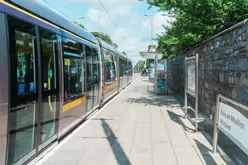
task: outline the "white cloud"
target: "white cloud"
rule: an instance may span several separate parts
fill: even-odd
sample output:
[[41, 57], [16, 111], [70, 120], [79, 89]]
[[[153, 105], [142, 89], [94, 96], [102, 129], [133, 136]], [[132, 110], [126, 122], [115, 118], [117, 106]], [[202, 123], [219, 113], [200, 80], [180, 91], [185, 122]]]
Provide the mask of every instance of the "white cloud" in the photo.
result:
[[[136, 0], [101, 0], [116, 25], [113, 25], [113, 23], [102, 7], [98, 4], [92, 5], [87, 14], [88, 17], [92, 23], [92, 27], [88, 28], [92, 31], [96, 31], [106, 33], [108, 33], [114, 42], [117, 43], [119, 51], [123, 51], [127, 53], [128, 57], [132, 60], [134, 64], [138, 62], [141, 58], [142, 59], [139, 53], [141, 51], [147, 51], [148, 45], [151, 43], [150, 38], [151, 25], [151, 21], [148, 17], [144, 17], [144, 13], [139, 13], [137, 14], [135, 10], [138, 4], [141, 4]], [[153, 25], [154, 31], [154, 35], [159, 34], [164, 31], [162, 24], [166, 24], [166, 20], [167, 18], [160, 15], [154, 15], [154, 21]]]
[[98, 10], [94, 8], [91, 8], [88, 12], [87, 14], [88, 18], [92, 20], [93, 22], [99, 26], [100, 26], [99, 28], [105, 27], [110, 24], [110, 20], [107, 14], [103, 11]]
[[[104, 9], [102, 6], [99, 2], [99, 0], [46, 0], [55, 6], [66, 15], [73, 19], [83, 16], [86, 18], [79, 21], [86, 26], [87, 30], [91, 32], [95, 31], [99, 32], [108, 33], [112, 39], [119, 47], [119, 51], [125, 51], [128, 55], [133, 61], [135, 63], [141, 58], [139, 52], [140, 51], [146, 51], [148, 46], [150, 42], [150, 26], [149, 19], [145, 17], [143, 11], [145, 12], [144, 5], [142, 5], [146, 2], [140, 2], [137, 0], [101, 0], [102, 5], [103, 3]], [[146, 27], [142, 25], [142, 21], [148, 25]], [[82, 10], [78, 11], [78, 7], [82, 7]], [[104, 7], [108, 12], [108, 14], [105, 12]], [[113, 20], [113, 21], [109, 18], [109, 14]], [[76, 11], [72, 9], [77, 8]]]

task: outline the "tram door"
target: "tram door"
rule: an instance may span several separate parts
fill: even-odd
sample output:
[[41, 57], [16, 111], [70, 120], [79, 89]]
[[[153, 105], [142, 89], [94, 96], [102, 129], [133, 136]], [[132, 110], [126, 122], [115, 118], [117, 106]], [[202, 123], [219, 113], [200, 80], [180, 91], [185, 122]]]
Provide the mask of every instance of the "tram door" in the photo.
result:
[[94, 78], [94, 97], [95, 95], [94, 100], [94, 106], [97, 106], [98, 105], [100, 100], [99, 101], [100, 91], [100, 63], [99, 54], [96, 49], [93, 49], [93, 62]]
[[100, 81], [100, 72], [99, 59], [99, 55], [96, 49], [95, 48], [91, 48], [87, 46], [86, 45], [86, 49], [87, 71], [87, 111], [89, 111], [96, 107], [99, 103], [99, 99]]
[[86, 65], [87, 71], [87, 112], [91, 111], [92, 110], [94, 105], [93, 106], [94, 102], [94, 82], [93, 78], [94, 80], [93, 69], [92, 48], [87, 46], [85, 46], [86, 48], [85, 47], [86, 55], [86, 63], [87, 67]]
[[58, 70], [57, 49], [56, 34], [55, 36], [51, 33], [45, 30], [39, 29], [40, 39], [40, 44], [37, 44], [37, 28], [33, 25], [12, 17], [8, 17], [9, 27], [10, 60], [10, 99], [9, 122], [8, 164], [21, 164], [25, 162], [35, 155], [57, 137], [57, 114], [59, 107], [57, 106], [58, 94], [58, 76], [57, 72]]
[[40, 37], [41, 59], [41, 82], [42, 80], [41, 87], [41, 95], [39, 115], [39, 119], [40, 125], [38, 138], [39, 146], [39, 151], [41, 150], [57, 138], [58, 121], [59, 103], [59, 79], [58, 74], [59, 76], [58, 61], [58, 48], [57, 35], [44, 29], [40, 29], [39, 32]]

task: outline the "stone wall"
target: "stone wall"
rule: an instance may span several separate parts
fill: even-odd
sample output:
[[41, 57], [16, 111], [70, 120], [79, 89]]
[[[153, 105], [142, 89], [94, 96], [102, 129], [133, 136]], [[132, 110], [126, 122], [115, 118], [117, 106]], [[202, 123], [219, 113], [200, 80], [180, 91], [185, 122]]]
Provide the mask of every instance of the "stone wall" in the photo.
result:
[[[248, 23], [244, 21], [225, 31], [202, 43], [183, 54], [168, 62], [168, 86], [179, 101], [184, 104], [184, 83], [185, 76], [184, 61], [185, 57], [194, 56], [197, 52], [199, 55], [199, 97], [199, 111], [205, 117], [205, 122], [199, 124], [199, 126], [206, 137], [213, 137], [213, 120], [209, 119], [211, 114], [214, 116], [216, 108], [216, 98], [217, 94], [221, 94], [244, 105], [248, 106]], [[248, 162], [248, 156], [223, 134], [220, 134], [219, 139], [219, 145], [236, 164], [243, 165]], [[195, 103], [190, 97], [188, 101], [191, 106]]]
[[185, 76], [184, 64], [185, 66], [184, 56], [180, 56], [174, 59], [175, 60], [168, 61], [168, 73], [167, 77], [168, 81], [168, 86], [178, 98], [179, 100], [180, 98], [180, 96], [184, 96], [184, 88]]
[[168, 74], [169, 72], [168, 83], [169, 87], [177, 94], [183, 97], [184, 95], [184, 78], [185, 73], [184, 66], [184, 60], [185, 56], [194, 56], [197, 52], [199, 56], [199, 110], [208, 116], [215, 113], [216, 99], [217, 94], [221, 94], [236, 101], [245, 105], [248, 105], [248, 37], [248, 24], [244, 22], [237, 26], [228, 30], [201, 44], [171, 61], [168, 62]]

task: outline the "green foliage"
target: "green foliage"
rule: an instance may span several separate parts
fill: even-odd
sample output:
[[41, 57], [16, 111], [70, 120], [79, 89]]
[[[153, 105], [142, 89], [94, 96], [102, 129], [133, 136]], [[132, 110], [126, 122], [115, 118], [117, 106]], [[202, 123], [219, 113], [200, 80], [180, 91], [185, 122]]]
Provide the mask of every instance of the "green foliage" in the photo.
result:
[[107, 34], [96, 32], [92, 32], [92, 33], [94, 36], [99, 38], [111, 45], [115, 47], [116, 48], [118, 48], [118, 45], [112, 41], [111, 37]]
[[134, 71], [136, 72], [140, 72], [141, 69], [144, 68], [145, 62], [144, 60], [142, 60], [138, 61], [138, 62], [134, 67]]
[[165, 27], [166, 33], [162, 34], [158, 36], [158, 50], [165, 55], [165, 58], [171, 58], [177, 55], [193, 46], [226, 29], [234, 25], [248, 17], [248, 4], [247, 0], [160, 0], [152, 2], [148, 0], [147, 1], [149, 5], [159, 7], [163, 11], [169, 11], [173, 13], [170, 17], [174, 17], [175, 21], [171, 23], [171, 27]]

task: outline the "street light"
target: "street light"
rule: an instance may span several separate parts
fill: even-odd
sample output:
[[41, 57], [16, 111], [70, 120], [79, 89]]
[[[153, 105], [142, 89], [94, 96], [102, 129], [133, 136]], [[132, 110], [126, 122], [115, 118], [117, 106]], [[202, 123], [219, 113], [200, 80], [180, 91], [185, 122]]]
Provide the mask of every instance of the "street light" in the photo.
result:
[[[153, 46], [153, 24], [154, 20], [153, 19], [155, 18], [153, 18], [155, 14], [149, 15], [150, 14], [146, 14], [143, 16], [151, 17], [151, 43]], [[167, 16], [167, 14], [163, 13], [159, 15], [163, 16]], [[171, 14], [170, 10], [168, 13], [169, 14]]]
[[79, 18], [74, 18], [74, 20], [82, 20], [86, 17], [81, 17]]
[[144, 16], [152, 17], [151, 18], [151, 45], [153, 45], [153, 16], [155, 15], [151, 15], [145, 14]]

